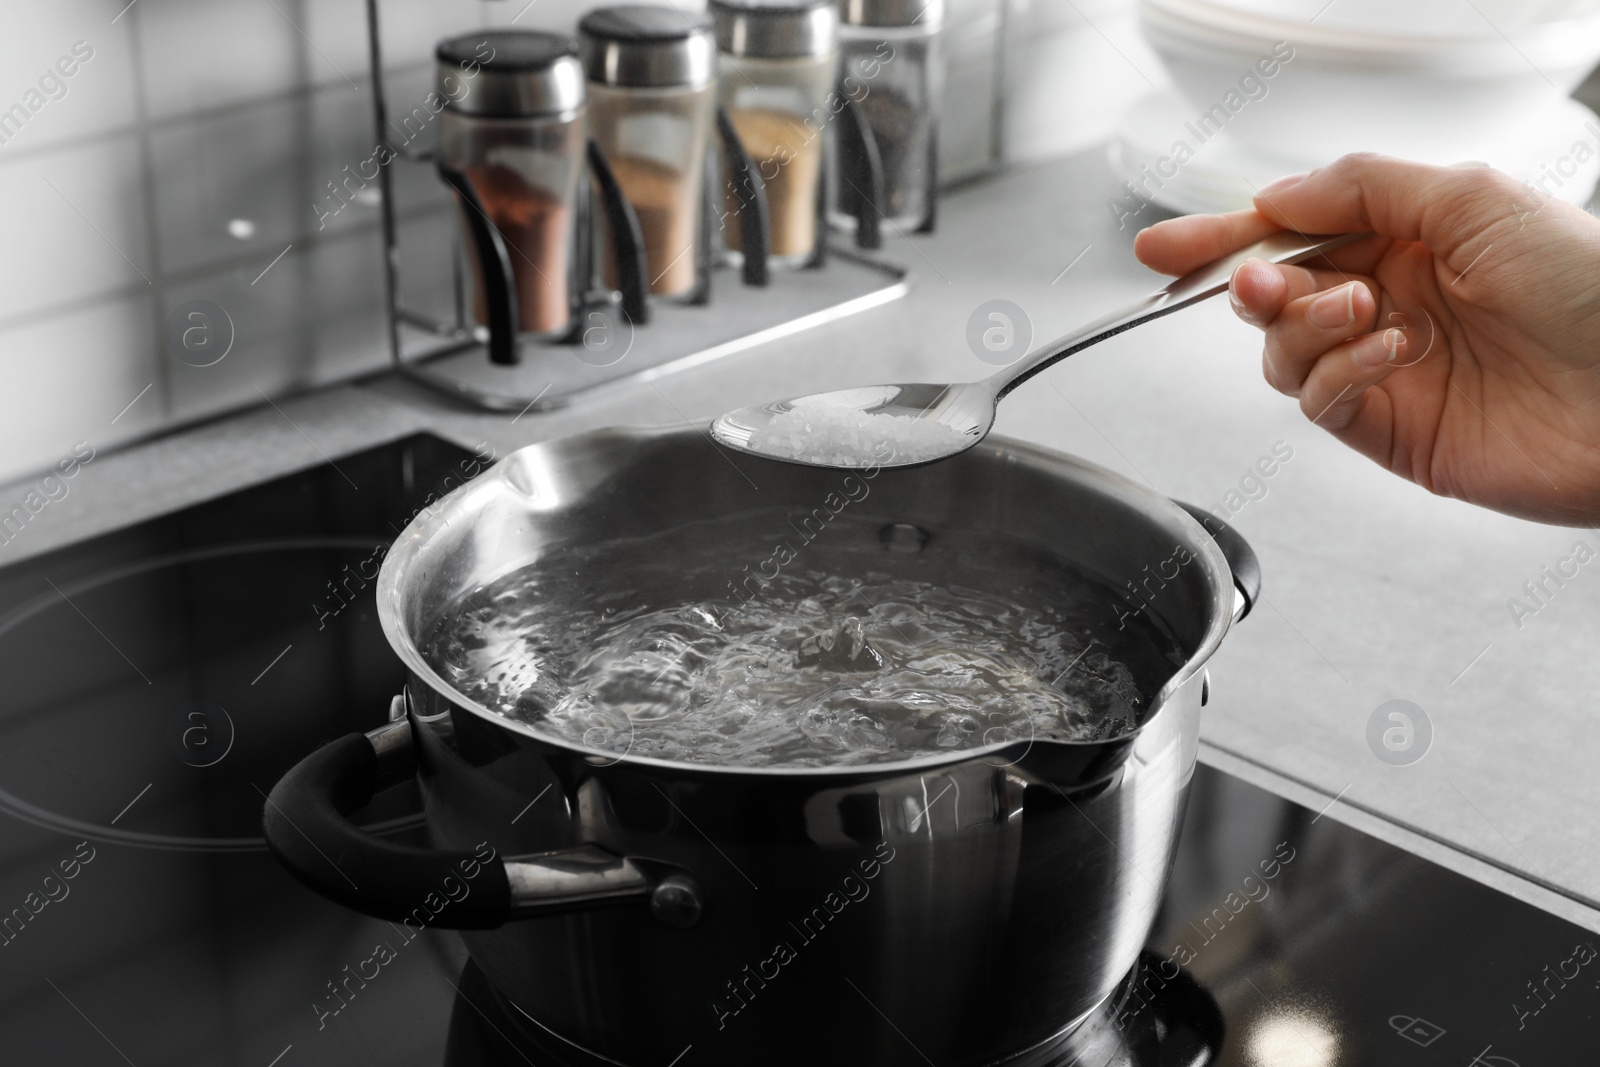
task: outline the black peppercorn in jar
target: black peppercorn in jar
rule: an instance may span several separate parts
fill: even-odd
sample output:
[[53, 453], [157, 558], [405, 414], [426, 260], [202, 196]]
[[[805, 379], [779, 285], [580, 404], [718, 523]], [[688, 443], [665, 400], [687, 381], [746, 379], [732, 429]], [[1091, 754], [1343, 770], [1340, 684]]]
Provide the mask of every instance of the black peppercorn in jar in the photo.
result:
[[[840, 95], [855, 101], [856, 108], [876, 143], [882, 170], [882, 200], [876, 207], [895, 227], [905, 230], [919, 228], [930, 213], [937, 179], [935, 161], [938, 113], [944, 73], [940, 37], [945, 15], [944, 0], [840, 0]], [[842, 173], [832, 187], [836, 190], [833, 220], [840, 225], [851, 224], [853, 206], [864, 189], [851, 188]]]

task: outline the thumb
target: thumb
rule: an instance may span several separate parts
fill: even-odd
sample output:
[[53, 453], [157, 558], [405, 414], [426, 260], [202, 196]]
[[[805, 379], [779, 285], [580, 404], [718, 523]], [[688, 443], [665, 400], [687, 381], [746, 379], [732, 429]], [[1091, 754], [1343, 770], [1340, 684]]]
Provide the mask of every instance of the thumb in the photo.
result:
[[1367, 153], [1344, 156], [1325, 168], [1273, 182], [1256, 193], [1255, 209], [1282, 227], [1304, 233], [1349, 233], [1371, 231], [1388, 238], [1421, 243], [1441, 257], [1448, 257], [1471, 238], [1508, 219], [1515, 219], [1531, 198], [1536, 201], [1541, 195], [1505, 174], [1487, 167], [1438, 167]]

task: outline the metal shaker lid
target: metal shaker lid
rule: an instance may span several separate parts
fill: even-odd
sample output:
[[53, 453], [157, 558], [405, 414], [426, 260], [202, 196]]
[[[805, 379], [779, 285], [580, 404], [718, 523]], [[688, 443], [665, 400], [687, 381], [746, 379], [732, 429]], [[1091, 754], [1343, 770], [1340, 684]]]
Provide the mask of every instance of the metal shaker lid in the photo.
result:
[[449, 110], [484, 117], [509, 118], [537, 117], [569, 112], [585, 104], [585, 82], [575, 43], [569, 37], [536, 31], [486, 30], [443, 40], [436, 46], [436, 85]]
[[717, 44], [720, 51], [730, 56], [760, 58], [799, 58], [827, 56], [837, 48], [838, 10], [835, 0], [710, 0], [708, 8], [714, 18]]
[[845, 24], [852, 26], [883, 27], [920, 27], [935, 28], [943, 22], [945, 15], [945, 0], [839, 0], [841, 18]]
[[698, 13], [685, 13], [675, 8], [651, 5], [621, 5], [594, 9], [579, 22], [579, 54], [589, 81], [612, 86], [646, 88], [707, 85], [714, 77], [716, 52], [712, 34], [713, 20]]

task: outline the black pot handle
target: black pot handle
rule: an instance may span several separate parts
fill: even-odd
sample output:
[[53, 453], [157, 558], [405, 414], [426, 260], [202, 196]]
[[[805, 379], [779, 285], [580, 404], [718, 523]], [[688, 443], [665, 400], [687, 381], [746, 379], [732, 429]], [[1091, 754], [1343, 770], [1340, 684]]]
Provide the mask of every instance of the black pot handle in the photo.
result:
[[1236, 586], [1243, 598], [1243, 607], [1234, 615], [1236, 621], [1248, 615], [1260, 597], [1262, 589], [1262, 574], [1259, 559], [1253, 549], [1238, 531], [1211, 512], [1197, 506], [1179, 501], [1174, 501], [1201, 525], [1213, 539], [1229, 563]]
[[356, 911], [394, 922], [453, 929], [493, 929], [513, 920], [646, 900], [659, 921], [681, 928], [695, 925], [705, 908], [702, 890], [691, 874], [649, 861], [618, 857], [594, 846], [503, 859], [486, 843], [473, 850], [431, 849], [393, 843], [362, 831], [348, 816], [369, 802], [381, 784], [409, 775], [416, 766], [410, 720], [402, 719], [365, 734], [352, 733], [313, 752], [285, 774], [267, 797], [263, 818], [264, 835], [272, 852], [298, 879], [317, 892]]

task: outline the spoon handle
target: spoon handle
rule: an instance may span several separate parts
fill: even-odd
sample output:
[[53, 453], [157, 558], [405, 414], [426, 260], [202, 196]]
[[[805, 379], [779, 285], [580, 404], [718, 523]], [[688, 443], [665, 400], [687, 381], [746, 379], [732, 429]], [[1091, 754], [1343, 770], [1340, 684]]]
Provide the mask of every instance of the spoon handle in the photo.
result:
[[1123, 331], [1178, 310], [1225, 291], [1235, 270], [1249, 258], [1259, 258], [1275, 264], [1295, 264], [1372, 235], [1367, 233], [1332, 235], [1307, 235], [1283, 230], [1175, 280], [1164, 288], [1040, 348], [988, 379], [998, 400], [1020, 384], [1064, 358]]

